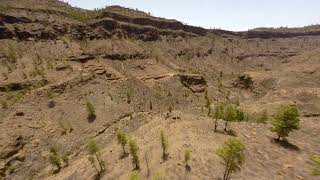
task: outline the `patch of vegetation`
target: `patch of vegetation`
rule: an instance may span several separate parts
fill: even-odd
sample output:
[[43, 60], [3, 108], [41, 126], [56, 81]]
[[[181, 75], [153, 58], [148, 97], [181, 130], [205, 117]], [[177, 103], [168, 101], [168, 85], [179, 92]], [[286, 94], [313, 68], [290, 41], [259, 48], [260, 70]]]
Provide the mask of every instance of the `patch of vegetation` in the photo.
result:
[[61, 159], [56, 149], [52, 147], [53, 148], [50, 148], [49, 156], [49, 160], [51, 164], [57, 168], [54, 172], [54, 173], [58, 173], [61, 169]]
[[125, 147], [128, 142], [128, 138], [127, 134], [123, 131], [122, 130], [118, 130], [117, 133], [117, 139], [119, 144], [121, 144], [123, 151], [123, 156], [126, 156], [127, 152], [126, 154]]
[[153, 176], [152, 180], [165, 180], [165, 179], [161, 174], [157, 173], [157, 174]]
[[[105, 170], [105, 166], [104, 163], [101, 158], [100, 152], [100, 148], [97, 143], [95, 139], [90, 139], [87, 144], [87, 148], [90, 156], [89, 155], [89, 160], [94, 167], [97, 171], [100, 176]], [[98, 169], [95, 164], [96, 160], [97, 161], [100, 169], [98, 171]]]
[[86, 109], [88, 113], [88, 119], [95, 119], [96, 117], [95, 108], [93, 104], [89, 101], [87, 101], [86, 104]]
[[190, 156], [190, 151], [187, 147], [184, 151], [184, 159], [186, 169], [187, 168], [191, 166], [189, 166]]
[[228, 180], [231, 178], [231, 174], [236, 171], [240, 170], [242, 165], [243, 165], [245, 158], [244, 152], [245, 148], [240, 139], [236, 138], [231, 138], [227, 139], [224, 145], [220, 148], [216, 152], [218, 156], [222, 158], [225, 168], [223, 178], [223, 180]]
[[45, 68], [42, 66], [40, 66], [36, 64], [33, 65], [33, 69], [30, 73], [30, 76], [35, 77], [39, 75], [40, 76], [44, 78], [45, 72]]
[[131, 172], [129, 176], [129, 179], [132, 180], [140, 180], [139, 171], [135, 170]]
[[10, 165], [8, 169], [9, 173], [9, 174], [13, 174], [15, 172], [16, 168], [16, 167], [11, 165], [11, 167]]
[[319, 176], [320, 174], [320, 156], [313, 156], [311, 159], [312, 161], [316, 166], [317, 167], [313, 168], [311, 173], [316, 176]]
[[139, 148], [136, 142], [136, 140], [135, 142], [132, 138], [130, 141], [129, 139], [129, 147], [130, 153], [132, 157], [132, 163], [135, 167], [136, 170], [140, 170], [139, 156], [138, 155]]
[[19, 102], [24, 96], [27, 90], [21, 90], [19, 91], [11, 91], [6, 93], [6, 99], [9, 101], [13, 104]]
[[0, 100], [0, 102], [2, 109], [8, 109], [8, 105], [7, 101], [3, 100]]
[[134, 92], [133, 88], [129, 88], [126, 93], [127, 99], [127, 103], [130, 104], [131, 104], [132, 100], [132, 99]]
[[169, 145], [167, 137], [166, 138], [165, 134], [163, 130], [161, 130], [160, 135], [161, 139], [162, 155], [163, 160], [166, 160], [167, 159], [169, 154], [168, 153], [168, 147]]
[[12, 43], [11, 43], [7, 46], [9, 47], [5, 50], [2, 49], [4, 56], [5, 54], [6, 60], [5, 58], [2, 62], [3, 65], [7, 67], [7, 68], [10, 73], [13, 69], [17, 69], [16, 68], [17, 59], [21, 57], [21, 54], [18, 53], [22, 51], [20, 50], [19, 50], [16, 44]]
[[[4, 11], [8, 10], [8, 6], [3, 4], [0, 4], [0, 11], [4, 12]], [[1, 178], [0, 177], [0, 179], [1, 179]]]
[[268, 122], [269, 119], [267, 110], [263, 110], [258, 116], [257, 120], [255, 121], [258, 123], [264, 123], [264, 124]]
[[272, 126], [271, 131], [277, 133], [278, 137], [277, 139], [279, 142], [280, 138], [281, 138], [286, 141], [288, 136], [290, 132], [294, 130], [298, 130], [300, 128], [299, 125], [300, 121], [299, 117], [299, 113], [297, 107], [288, 105], [289, 106], [284, 106], [279, 109], [276, 114], [274, 119], [272, 120], [271, 124]]
[[61, 121], [59, 121], [59, 125], [62, 129], [61, 135], [66, 135], [68, 133], [72, 133], [73, 132], [73, 128], [70, 123], [71, 122], [67, 121], [64, 123]]

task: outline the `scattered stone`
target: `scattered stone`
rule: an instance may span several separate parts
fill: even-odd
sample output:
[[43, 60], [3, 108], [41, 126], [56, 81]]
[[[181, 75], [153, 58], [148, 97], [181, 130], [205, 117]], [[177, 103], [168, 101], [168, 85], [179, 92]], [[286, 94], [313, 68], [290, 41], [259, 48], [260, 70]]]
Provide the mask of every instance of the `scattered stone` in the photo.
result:
[[71, 61], [74, 61], [82, 63], [85, 63], [89, 61], [90, 60], [92, 60], [96, 58], [91, 54], [83, 54], [77, 57], [73, 56], [69, 57], [70, 62]]
[[49, 99], [48, 106], [50, 108], [56, 107], [55, 106], [55, 101], [51, 99], [50, 101]]
[[61, 65], [57, 65], [55, 69], [58, 71], [59, 71], [71, 68], [69, 64], [59, 64]]
[[24, 112], [20, 111], [16, 111], [15, 114], [17, 116], [24, 116], [25, 115]]
[[25, 161], [26, 156], [26, 152], [23, 150], [21, 151], [15, 155], [14, 156], [13, 158], [18, 161], [22, 161], [21, 162]]
[[101, 75], [105, 74], [106, 72], [106, 70], [104, 69], [96, 69], [95, 72], [96, 74]]
[[299, 175], [296, 175], [296, 178], [302, 180], [306, 179], [305, 178]]

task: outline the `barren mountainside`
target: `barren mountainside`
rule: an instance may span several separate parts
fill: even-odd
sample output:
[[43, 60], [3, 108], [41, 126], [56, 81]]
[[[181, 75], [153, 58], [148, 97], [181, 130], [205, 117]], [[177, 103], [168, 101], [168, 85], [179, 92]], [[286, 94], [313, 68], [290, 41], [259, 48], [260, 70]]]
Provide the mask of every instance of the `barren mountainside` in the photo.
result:
[[[224, 167], [216, 151], [229, 137], [238, 137], [245, 146], [245, 161], [240, 171], [233, 173], [230, 179], [248, 179], [258, 180], [283, 179], [316, 180], [320, 176], [314, 176], [311, 172], [315, 165], [309, 158], [320, 154], [320, 29], [318, 25], [299, 28], [259, 28], [244, 32], [234, 32], [217, 29], [208, 29], [187, 25], [175, 20], [154, 17], [149, 13], [118, 6], [112, 6], [92, 11], [75, 8], [63, 2], [55, 0], [0, 0], [0, 179], [63, 179], [68, 180], [107, 179], [128, 179], [133, 168], [131, 156], [122, 156], [123, 150], [117, 141], [116, 132], [121, 129], [137, 142], [140, 164], [139, 179], [152, 179], [156, 176], [166, 179], [222, 179]], [[269, 130], [275, 113], [282, 105], [294, 105], [298, 108], [300, 116], [300, 129], [292, 132], [285, 142], [278, 143], [273, 139], [278, 136]], [[210, 115], [209, 109], [214, 107], [219, 103], [234, 103], [244, 115], [241, 122], [233, 122], [229, 124], [228, 131], [224, 132], [224, 120], [219, 120], [218, 131], [214, 131], [215, 121]], [[101, 158], [105, 165], [105, 171], [102, 175], [97, 172], [98, 163], [91, 164], [87, 144], [93, 137], [99, 145]], [[165, 132], [168, 139], [168, 157], [163, 161], [160, 138], [161, 129]], [[52, 152], [62, 157], [58, 170], [52, 163]], [[187, 147], [190, 151], [190, 161], [187, 169], [185, 168], [184, 151]], [[261, 124], [258, 117], [265, 111], [270, 121]], [[124, 150], [129, 152], [129, 148], [125, 145]]]

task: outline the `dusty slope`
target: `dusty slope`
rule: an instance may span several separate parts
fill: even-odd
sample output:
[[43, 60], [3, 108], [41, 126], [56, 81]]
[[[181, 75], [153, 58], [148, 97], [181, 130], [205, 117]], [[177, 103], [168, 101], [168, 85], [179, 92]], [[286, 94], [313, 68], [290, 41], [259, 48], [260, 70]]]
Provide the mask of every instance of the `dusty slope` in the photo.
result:
[[[150, 178], [156, 174], [160, 174], [168, 179], [220, 179], [220, 176], [223, 172], [223, 167], [214, 151], [223, 144], [224, 140], [230, 136], [213, 132], [213, 120], [207, 118], [179, 112], [174, 112], [168, 120], [160, 116], [149, 114], [144, 116], [148, 119], [146, 124], [133, 131], [127, 128], [125, 122], [120, 123], [117, 127], [126, 129], [134, 139], [137, 139], [141, 149], [140, 153], [142, 168], [140, 174], [142, 179], [147, 179], [147, 169], [145, 161], [145, 156], [147, 156], [150, 170]], [[234, 175], [233, 179], [316, 179], [309, 174], [310, 164], [308, 159], [310, 153], [318, 152], [319, 146], [319, 139], [316, 137], [320, 129], [319, 126], [313, 126], [316, 121], [315, 117], [307, 120], [303, 119], [302, 124], [302, 129], [309, 129], [309, 131], [301, 131], [292, 134], [290, 141], [298, 147], [285, 147], [273, 143], [273, 134], [268, 131], [267, 125], [248, 123], [232, 124], [231, 128], [235, 135], [241, 138], [246, 145], [246, 162], [241, 172]], [[128, 179], [129, 173], [132, 169], [131, 161], [130, 157], [121, 158], [122, 154], [121, 148], [113, 139], [106, 147], [103, 151], [103, 157], [105, 160], [107, 172], [103, 179]], [[74, 163], [76, 164], [67, 168], [61, 173], [48, 179], [62, 179], [66, 177], [77, 179], [86, 179], [81, 175], [92, 176], [96, 173], [89, 162], [84, 158]], [[165, 130], [169, 138], [170, 146], [169, 151], [170, 153], [169, 160], [164, 162], [161, 157], [160, 132], [161, 128]], [[183, 151], [185, 147], [190, 148], [192, 157], [190, 163], [191, 171], [186, 171], [183, 160]], [[112, 138], [113, 132], [106, 132], [107, 139]], [[182, 119], [172, 119], [172, 117], [178, 117]]]
[[[14, 1], [3, 1], [7, 6], [1, 8], [0, 21], [0, 74], [0, 98], [1, 102], [0, 115], [0, 177], [7, 179], [40, 179], [44, 178], [59, 179], [88, 179], [95, 174], [87, 159], [86, 141], [92, 137], [96, 137], [102, 145], [107, 168], [107, 172], [103, 179], [126, 179], [131, 169], [130, 157], [119, 160], [120, 149], [114, 140], [115, 128], [122, 127], [139, 141], [141, 162], [145, 153], [152, 149], [150, 160], [153, 175], [157, 170], [168, 179], [182, 179], [186, 176], [182, 162], [182, 150], [187, 144], [192, 150], [192, 170], [187, 176], [191, 179], [204, 179], [219, 178], [222, 168], [214, 151], [228, 136], [212, 132], [212, 121], [203, 117], [206, 113], [204, 94], [206, 89], [213, 102], [240, 101], [240, 107], [245, 111], [252, 113], [267, 109], [271, 115], [280, 104], [295, 104], [299, 107], [302, 117], [302, 129], [294, 133], [289, 139], [300, 151], [288, 149], [270, 142], [272, 136], [266, 125], [253, 124], [254, 119], [249, 118], [250, 123], [233, 124], [232, 128], [247, 146], [247, 161], [241, 172], [233, 177], [240, 179], [316, 179], [309, 173], [311, 166], [308, 158], [314, 154], [319, 154], [319, 139], [320, 85], [320, 36], [316, 35], [317, 27], [311, 30], [306, 29], [257, 31], [255, 38], [248, 36], [247, 32], [237, 33], [217, 30], [211, 31], [200, 28], [183, 25], [177, 21], [154, 18], [145, 13], [117, 7], [108, 8], [105, 14], [95, 13], [87, 19], [82, 19], [83, 11], [54, 1], [42, 1], [35, 6], [28, 6], [31, 0], [18, 3]], [[66, 153], [70, 154], [70, 166], [62, 169], [59, 174], [52, 176], [53, 169], [48, 160], [48, 153], [51, 146], [56, 147], [61, 154]], [[159, 131], [163, 127], [170, 136], [170, 161], [161, 164], [159, 156]], [[93, 102], [98, 117], [93, 121], [87, 119], [86, 102]], [[164, 119], [171, 105], [181, 120]], [[245, 84], [238, 78], [244, 74], [253, 79], [249, 89], [243, 88]], [[143, 167], [141, 173], [144, 179], [146, 175], [145, 163], [141, 163]], [[221, 78], [221, 85], [217, 79]]]

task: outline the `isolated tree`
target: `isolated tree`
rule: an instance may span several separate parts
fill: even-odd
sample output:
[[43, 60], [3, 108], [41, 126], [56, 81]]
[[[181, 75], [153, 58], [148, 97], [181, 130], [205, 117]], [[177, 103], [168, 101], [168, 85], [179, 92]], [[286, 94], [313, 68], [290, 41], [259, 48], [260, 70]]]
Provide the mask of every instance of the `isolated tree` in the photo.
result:
[[272, 126], [271, 131], [277, 133], [278, 136], [277, 141], [279, 141], [281, 137], [283, 140], [287, 140], [286, 137], [288, 137], [289, 133], [294, 130], [298, 130], [299, 128], [299, 122], [300, 122], [298, 109], [297, 108], [296, 106], [292, 106], [288, 105], [290, 106], [284, 106], [279, 109], [276, 114], [274, 119], [271, 123]]
[[244, 163], [245, 157], [244, 153], [245, 147], [242, 143], [240, 139], [232, 137], [232, 138], [227, 139], [222, 147], [217, 150], [217, 155], [222, 158], [225, 168], [223, 178], [223, 180], [229, 180], [231, 176], [232, 173], [241, 169], [242, 164]]
[[190, 159], [190, 151], [187, 147], [184, 152], [184, 160], [186, 168], [189, 167], [189, 163], [188, 163]]
[[206, 114], [210, 117], [212, 111], [211, 106], [211, 101], [208, 94], [208, 91], [205, 91], [205, 98], [206, 102], [205, 106], [208, 110], [208, 114]]
[[52, 147], [53, 148], [50, 148], [49, 156], [49, 160], [51, 164], [57, 168], [56, 172], [59, 172], [61, 169], [61, 159], [56, 149]]
[[100, 149], [95, 139], [90, 139], [87, 144], [87, 148], [90, 156], [89, 159], [94, 166], [95, 163], [95, 159], [98, 163], [100, 168], [99, 174], [100, 174], [105, 171], [104, 162], [101, 160]]
[[213, 114], [213, 118], [215, 119], [215, 130], [214, 130], [216, 133], [218, 125], [218, 121], [219, 119], [223, 119], [224, 111], [224, 105], [221, 103], [220, 103], [214, 106]]
[[227, 127], [230, 121], [231, 122], [235, 122], [237, 119], [237, 111], [235, 105], [231, 104], [230, 104], [228, 105], [227, 105], [224, 112], [224, 117], [223, 115], [225, 122], [225, 126], [224, 131], [227, 131]]
[[88, 118], [91, 119], [95, 119], [96, 117], [95, 108], [93, 104], [91, 102], [87, 101], [86, 106], [86, 107], [88, 114]]
[[167, 137], [165, 135], [163, 130], [162, 129], [160, 133], [161, 137], [161, 139], [162, 153], [163, 151], [162, 156], [163, 160], [166, 160], [168, 156], [168, 147], [169, 145]]
[[135, 170], [131, 172], [129, 176], [129, 180], [140, 180], [139, 172], [136, 170]]
[[125, 145], [127, 144], [128, 140], [127, 134], [123, 131], [122, 130], [118, 130], [117, 133], [117, 139], [119, 144], [121, 144], [123, 151], [123, 155], [126, 156]]
[[140, 168], [140, 166], [138, 154], [139, 148], [135, 141], [131, 139], [130, 141], [129, 139], [129, 147], [130, 153], [132, 157], [132, 163], [135, 167], [136, 170], [139, 170]]

